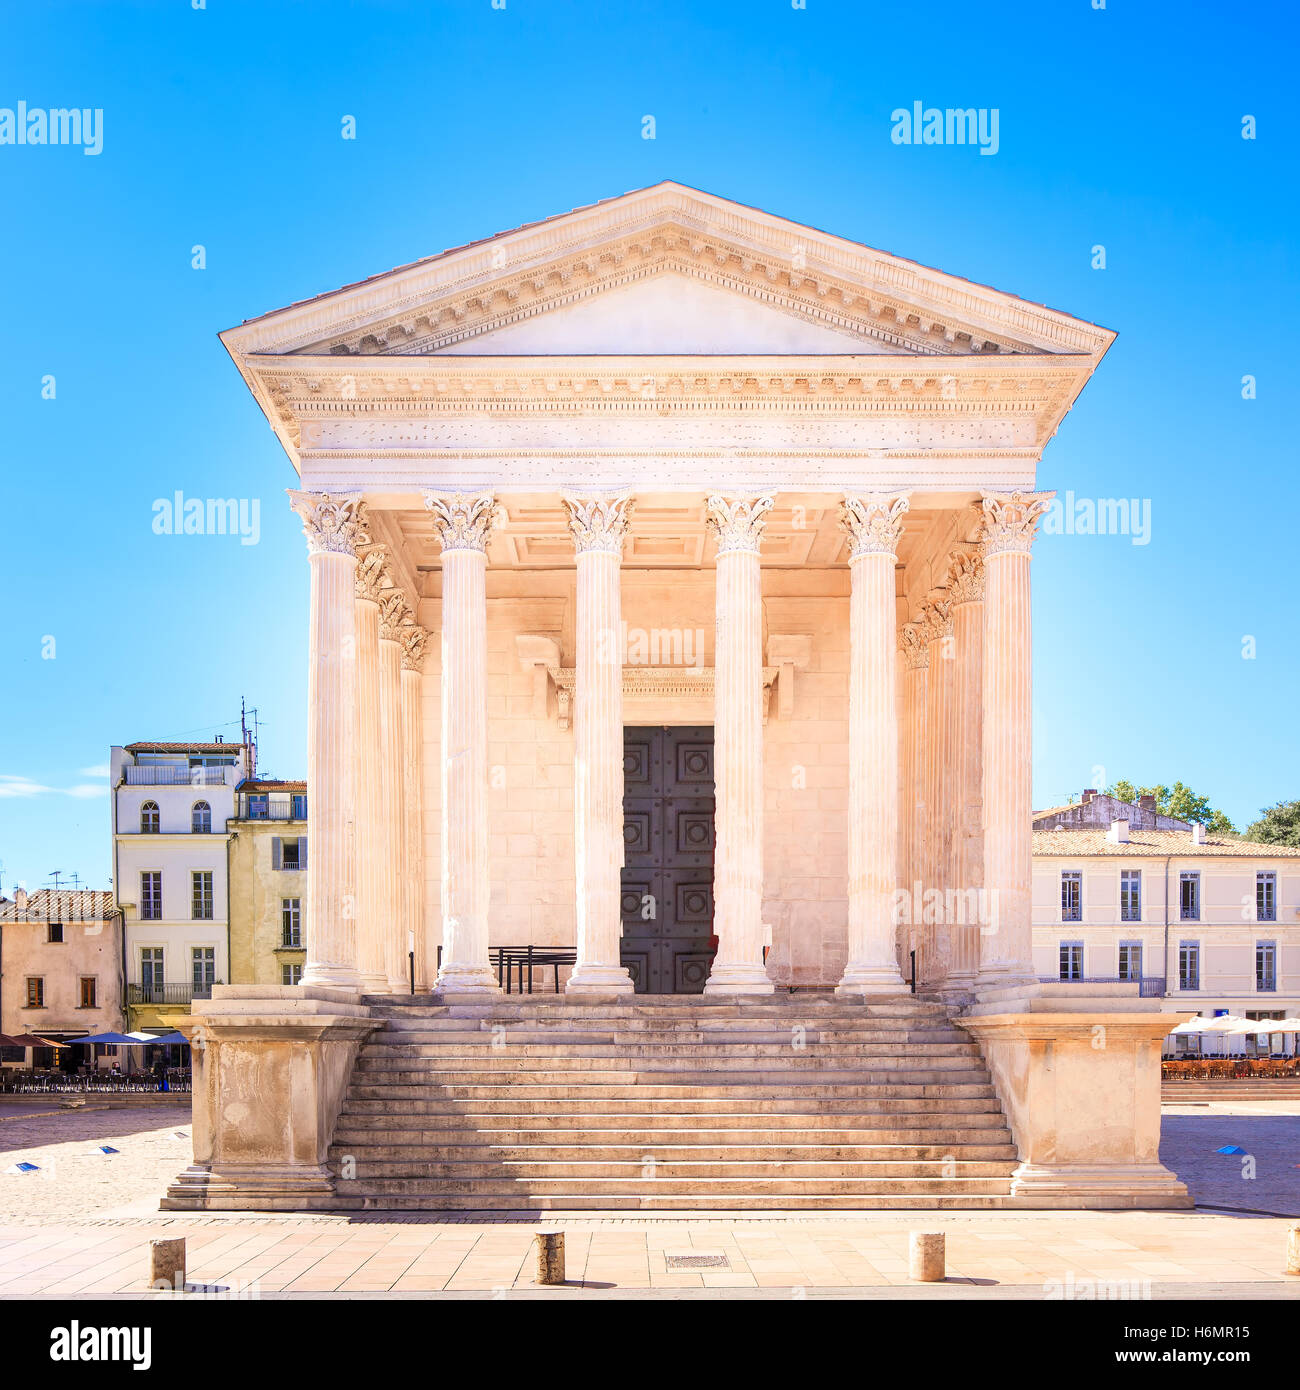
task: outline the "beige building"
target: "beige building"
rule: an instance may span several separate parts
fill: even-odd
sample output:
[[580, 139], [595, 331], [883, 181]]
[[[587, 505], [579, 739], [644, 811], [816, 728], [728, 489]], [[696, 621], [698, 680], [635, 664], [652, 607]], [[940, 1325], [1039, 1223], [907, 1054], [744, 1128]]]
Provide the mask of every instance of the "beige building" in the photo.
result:
[[1300, 849], [1253, 842], [1155, 813], [1151, 797], [1135, 805], [1087, 790], [1079, 802], [1036, 814], [1034, 821], [1034, 957], [1041, 979], [1089, 983], [1136, 979], [1156, 1006], [1172, 1011], [1263, 1018], [1295, 1017], [1300, 1011]]
[[[561, 1042], [500, 1057], [474, 1034], [511, 1025], [615, 1028], [621, 1016], [656, 1028], [631, 1060], [637, 1085], [604, 1071], [601, 1116], [683, 1115], [667, 1098], [687, 1081], [702, 1108], [752, 1068], [780, 1071], [801, 1115], [833, 1115], [821, 1078], [787, 1043], [818, 1016], [852, 1043], [816, 1043], [870, 1121], [877, 1085], [922, 1110], [968, 1096], [1005, 1114], [1019, 1167], [899, 1178], [938, 1202], [1187, 1203], [1186, 1192], [1159, 1163], [1159, 1041], [1169, 1022], [1123, 983], [1086, 997], [1039, 983], [1032, 949], [1030, 552], [1051, 495], [1035, 491], [1039, 459], [1115, 336], [1069, 315], [681, 185], [663, 183], [416, 262], [246, 322], [221, 337], [293, 465], [310, 566], [308, 743], [310, 924], [301, 986], [216, 989], [197, 1020], [206, 1042], [195, 1100], [195, 1167], [173, 1191], [175, 1204], [473, 1204], [486, 1183], [473, 1173], [444, 1185], [379, 1154], [372, 1187], [346, 1186], [328, 1146], [341, 1114], [361, 1129], [379, 1088], [395, 1121], [407, 1111], [410, 1056], [430, 1077], [414, 1093], [440, 1107], [458, 1077], [497, 1097], [493, 1070], [583, 1067]], [[562, 1002], [532, 999], [533, 1025], [499, 994], [500, 951], [571, 950]], [[581, 1167], [492, 1192], [492, 1202], [602, 1202], [641, 1177], [588, 1184]], [[787, 1140], [775, 1131], [717, 1192], [780, 1205]], [[843, 1204], [888, 1205], [900, 1190], [872, 1166], [803, 1189]], [[690, 1175], [622, 1204], [699, 1203]], [[699, 1022], [679, 1044], [664, 994]], [[743, 1029], [775, 1019], [775, 1036], [750, 1053]], [[571, 1100], [566, 1124], [585, 1139], [595, 1116]], [[404, 1028], [442, 1029], [449, 1044], [403, 1042]], [[400, 1001], [412, 948], [423, 998]], [[956, 1104], [935, 1142], [959, 1143]]]
[[236, 984], [295, 985], [301, 978], [307, 929], [306, 905], [307, 837], [307, 791], [305, 782], [247, 779], [236, 790], [234, 815], [226, 822], [230, 845], [230, 939], [231, 981]]
[[122, 934], [118, 910], [111, 893], [91, 890], [40, 890], [30, 893], [17, 889], [12, 900], [0, 899], [0, 1033], [14, 1035], [29, 1033], [59, 1041], [124, 1028]]

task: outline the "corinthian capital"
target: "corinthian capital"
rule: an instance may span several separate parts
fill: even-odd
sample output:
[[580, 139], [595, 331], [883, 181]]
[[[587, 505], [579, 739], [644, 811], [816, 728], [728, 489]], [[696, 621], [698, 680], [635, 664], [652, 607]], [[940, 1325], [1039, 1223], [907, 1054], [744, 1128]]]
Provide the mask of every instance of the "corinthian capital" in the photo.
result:
[[387, 548], [381, 544], [365, 548], [359, 559], [356, 575], [356, 598], [378, 603], [387, 581], [388, 557]]
[[763, 530], [766, 524], [765, 515], [774, 505], [774, 498], [768, 495], [733, 497], [710, 495], [707, 501], [707, 524], [716, 533], [718, 553], [741, 552], [758, 552]]
[[501, 523], [502, 510], [491, 493], [471, 494], [441, 494], [426, 491], [424, 498], [426, 507], [433, 515], [443, 551], [458, 550], [473, 550], [485, 553], [488, 540], [493, 529]]
[[378, 597], [380, 622], [379, 635], [381, 640], [399, 641], [401, 627], [411, 620], [410, 611], [404, 592], [395, 586], [380, 590]]
[[953, 599], [947, 590], [935, 589], [928, 594], [919, 616], [917, 625], [922, 629], [925, 639], [929, 642], [941, 641], [952, 635], [953, 628], [952, 617]]
[[428, 631], [411, 621], [403, 624], [399, 629], [399, 640], [402, 646], [401, 666], [403, 670], [422, 671], [428, 637]]
[[954, 604], [981, 602], [983, 598], [985, 573], [982, 555], [978, 549], [958, 551], [951, 556], [947, 578], [947, 588], [952, 595]]
[[301, 517], [310, 555], [334, 553], [355, 556], [357, 546], [361, 541], [364, 510], [359, 496], [321, 493], [289, 489], [288, 494], [292, 509]]
[[923, 624], [916, 622], [903, 624], [899, 631], [899, 646], [909, 669], [928, 669], [929, 661], [928, 635]]
[[850, 559], [869, 554], [887, 554], [895, 557], [903, 527], [902, 518], [910, 506], [908, 493], [892, 494], [870, 494], [862, 496], [846, 496], [840, 504], [840, 524], [850, 537]]
[[1038, 521], [1055, 496], [1055, 492], [1026, 493], [1014, 492], [1009, 494], [997, 493], [984, 494], [982, 502], [985, 531], [983, 547], [985, 556], [989, 557], [1004, 553], [1030, 553]]
[[578, 553], [597, 552], [621, 555], [634, 503], [629, 493], [619, 493], [593, 496], [563, 494], [563, 499], [568, 515], [568, 523]]

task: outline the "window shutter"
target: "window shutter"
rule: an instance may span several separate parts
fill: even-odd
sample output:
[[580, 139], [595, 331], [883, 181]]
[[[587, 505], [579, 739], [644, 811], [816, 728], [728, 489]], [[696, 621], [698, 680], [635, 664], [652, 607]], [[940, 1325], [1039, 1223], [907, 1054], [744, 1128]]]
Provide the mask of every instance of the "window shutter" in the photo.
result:
[[303, 870], [307, 869], [308, 839], [306, 836], [298, 837], [299, 868]]
[[273, 870], [279, 870], [282, 865], [282, 845], [280, 837], [273, 837], [272, 842], [272, 866]]

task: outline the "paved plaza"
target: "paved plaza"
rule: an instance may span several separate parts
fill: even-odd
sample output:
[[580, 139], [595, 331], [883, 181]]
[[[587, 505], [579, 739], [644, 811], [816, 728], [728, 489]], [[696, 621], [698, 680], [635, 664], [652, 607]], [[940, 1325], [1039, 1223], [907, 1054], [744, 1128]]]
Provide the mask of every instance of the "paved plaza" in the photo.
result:
[[[189, 1112], [184, 1106], [66, 1110], [39, 1100], [0, 1108], [0, 1298], [128, 1296], [146, 1293], [146, 1243], [154, 1237], [188, 1237], [190, 1290], [225, 1296], [419, 1295], [508, 1296], [810, 1296], [1248, 1298], [1300, 1297], [1300, 1279], [1284, 1275], [1287, 1229], [1300, 1214], [1300, 1120], [1293, 1101], [1236, 1102], [1166, 1108], [1162, 1158], [1193, 1189], [1196, 1211], [1147, 1213], [1005, 1212], [958, 1214], [573, 1215], [483, 1216], [477, 1213], [388, 1216], [163, 1215], [156, 1210], [160, 1191], [189, 1159]], [[948, 1281], [942, 1285], [915, 1285], [906, 1274], [909, 1230], [943, 1230], [947, 1235]], [[541, 1227], [565, 1231], [568, 1285], [563, 1289], [538, 1289], [533, 1283], [533, 1233]], [[7, 1171], [18, 1162], [37, 1169], [21, 1175]], [[1239, 1155], [1214, 1152], [1229, 1145], [1245, 1150]]]

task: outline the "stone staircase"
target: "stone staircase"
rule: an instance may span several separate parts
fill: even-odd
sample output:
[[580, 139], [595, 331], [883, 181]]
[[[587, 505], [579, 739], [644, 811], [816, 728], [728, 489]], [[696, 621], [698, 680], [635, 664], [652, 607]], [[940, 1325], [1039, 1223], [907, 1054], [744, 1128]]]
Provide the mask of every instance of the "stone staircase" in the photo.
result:
[[396, 1003], [389, 997], [367, 999], [382, 1023], [359, 1054], [329, 1152], [336, 1196], [319, 1204], [337, 1210], [516, 1210], [973, 1209], [1007, 1206], [1016, 1156], [1001, 1108], [976, 1045], [941, 1006], [907, 998], [866, 1004], [822, 996], [727, 1002], [689, 996], [637, 997], [629, 1002], [579, 1002], [536, 996], [481, 1004]]

